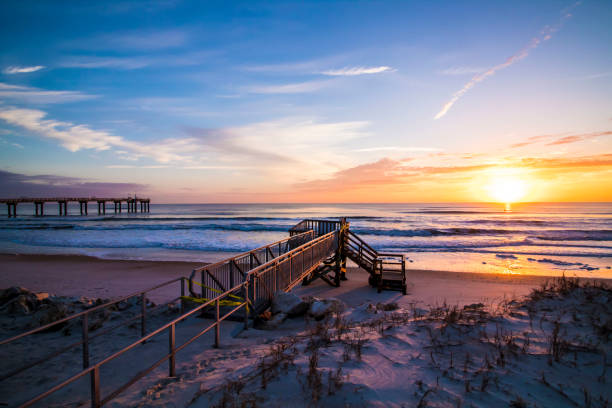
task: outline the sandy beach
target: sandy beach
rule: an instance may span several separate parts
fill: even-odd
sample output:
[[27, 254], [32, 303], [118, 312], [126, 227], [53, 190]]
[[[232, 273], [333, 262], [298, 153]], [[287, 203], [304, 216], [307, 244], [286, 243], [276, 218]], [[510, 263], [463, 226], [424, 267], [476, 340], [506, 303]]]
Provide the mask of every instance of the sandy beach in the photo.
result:
[[[84, 296], [94, 298], [114, 298], [151, 287], [180, 276], [188, 277], [191, 271], [203, 263], [186, 262], [130, 261], [106, 260], [85, 256], [41, 255], [6, 255], [0, 255], [0, 287], [21, 286], [33, 291], [50, 293], [60, 296]], [[348, 281], [342, 282], [341, 288], [333, 288], [321, 281], [316, 281], [306, 287], [298, 287], [295, 294], [325, 297], [337, 297], [353, 307], [368, 302], [398, 302], [402, 304], [417, 303], [431, 306], [444, 303], [461, 305], [482, 302], [493, 302], [506, 298], [513, 298], [527, 294], [532, 289], [548, 279], [547, 277], [477, 273], [466, 273], [422, 270], [409, 270], [407, 274], [409, 285], [407, 297], [397, 292], [385, 291], [379, 294], [367, 285], [367, 272], [357, 268], [349, 268]], [[178, 295], [165, 289], [152, 294], [154, 302]]]
[[[609, 354], [609, 346], [601, 340], [601, 328], [607, 327], [609, 292], [596, 288], [561, 298], [553, 288], [539, 301], [531, 291], [549, 279], [541, 276], [502, 275], [418, 270], [408, 270], [408, 295], [393, 291], [378, 292], [367, 285], [367, 272], [357, 268], [348, 268], [348, 278], [337, 289], [320, 280], [293, 289], [296, 299], [309, 299], [313, 302], [339, 302], [342, 308], [319, 323], [311, 316], [312, 303], [306, 315], [287, 319], [271, 327], [254, 326], [245, 332], [241, 322], [226, 321], [221, 326], [221, 348], [213, 348], [214, 332], [210, 331], [178, 355], [177, 378], [168, 378], [165, 364], [122, 394], [108, 406], [196, 406], [243, 406], [254, 398], [264, 407], [292, 404], [288, 395], [303, 395], [301, 406], [404, 406], [405, 402], [439, 407], [464, 403], [485, 407], [492, 401], [504, 406], [521, 400], [522, 390], [529, 382], [530, 397], [539, 403], [573, 406], [585, 392], [602, 401], [609, 397], [601, 378], [601, 353]], [[22, 286], [34, 291], [69, 297], [68, 304], [78, 298], [114, 298], [142, 290], [181, 276], [186, 276], [201, 263], [104, 260], [82, 256], [0, 255], [1, 287]], [[15, 405], [80, 371], [80, 350], [44, 362], [46, 375], [42, 379], [37, 370], [30, 370], [2, 384], [0, 404]], [[125, 383], [155, 357], [167, 353], [168, 339], [164, 332], [129, 352], [129, 359], [118, 359], [103, 368], [103, 382], [108, 390]], [[5, 349], [8, 366], [22, 366], [24, 354], [32, 360], [80, 339], [79, 328], [34, 335]], [[566, 373], [549, 364], [549, 342], [557, 321], [564, 322], [563, 337], [573, 339], [569, 347], [580, 351], [577, 367]], [[124, 326], [91, 342], [91, 360], [98, 361], [141, 337], [138, 325]], [[47, 400], [50, 405], [88, 404], [88, 386], [84, 381], [72, 384]], [[177, 329], [179, 343], [206, 327], [212, 321], [194, 317], [182, 322]], [[147, 317], [149, 331], [178, 316], [177, 309], [163, 309]], [[108, 327], [141, 309], [135, 303], [124, 312], [114, 311], [100, 321], [101, 327]], [[157, 304], [178, 296], [177, 284], [147, 295]], [[18, 334], [17, 323], [28, 323], [28, 315], [16, 319], [8, 314], [1, 323], [8, 333]], [[568, 379], [565, 375], [580, 376], [584, 380], [561, 394], [556, 387]], [[547, 318], [550, 310], [566, 311], [569, 306], [576, 311]], [[248, 384], [249, 393], [236, 393], [234, 384]], [[594, 316], [589, 320], [571, 320], [568, 316]], [[585, 293], [597, 301], [584, 301]]]

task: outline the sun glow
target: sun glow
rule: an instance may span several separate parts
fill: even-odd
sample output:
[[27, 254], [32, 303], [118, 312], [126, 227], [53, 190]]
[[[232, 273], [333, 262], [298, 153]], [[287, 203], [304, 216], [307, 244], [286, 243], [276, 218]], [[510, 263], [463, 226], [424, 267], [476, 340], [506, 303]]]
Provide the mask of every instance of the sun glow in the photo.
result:
[[488, 192], [492, 199], [498, 202], [505, 203], [507, 204], [516, 202], [522, 199], [525, 195], [527, 191], [526, 182], [518, 176], [510, 174], [497, 174], [492, 177], [487, 187]]
[[492, 180], [488, 186], [489, 193], [494, 200], [503, 203], [515, 203], [524, 197], [527, 190], [525, 182], [519, 178], [511, 176], [501, 176]]

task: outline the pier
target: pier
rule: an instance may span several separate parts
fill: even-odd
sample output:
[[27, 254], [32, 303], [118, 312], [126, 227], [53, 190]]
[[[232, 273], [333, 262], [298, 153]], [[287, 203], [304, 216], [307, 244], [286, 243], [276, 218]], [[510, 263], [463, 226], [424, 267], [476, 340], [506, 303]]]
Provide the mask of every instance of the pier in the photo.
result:
[[33, 203], [35, 208], [33, 216], [44, 216], [44, 203], [58, 203], [59, 209], [59, 215], [68, 216], [68, 203], [73, 202], [79, 202], [80, 215], [88, 215], [88, 204], [92, 202], [97, 203], [98, 211], [98, 215], [106, 214], [106, 204], [110, 203], [114, 204], [114, 213], [121, 213], [124, 202], [126, 206], [127, 213], [137, 213], [139, 208], [141, 213], [150, 213], [150, 198], [132, 197], [126, 197], [60, 197], [32, 198], [26, 197], [16, 198], [0, 199], [0, 203], [7, 204], [7, 209], [8, 217], [17, 217], [17, 205], [20, 203]]

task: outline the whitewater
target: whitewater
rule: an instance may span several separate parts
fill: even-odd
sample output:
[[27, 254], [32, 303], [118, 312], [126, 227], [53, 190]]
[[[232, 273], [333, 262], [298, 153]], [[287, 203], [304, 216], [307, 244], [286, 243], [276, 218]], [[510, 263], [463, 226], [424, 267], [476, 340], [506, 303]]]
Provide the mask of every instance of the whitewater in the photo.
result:
[[612, 203], [548, 203], [514, 204], [508, 212], [502, 204], [419, 203], [415, 204], [151, 204], [151, 213], [90, 215], [78, 216], [78, 205], [69, 208], [69, 215], [65, 217], [53, 212], [55, 206], [48, 206], [45, 217], [33, 217], [33, 208], [20, 204], [17, 217], [0, 221], [0, 252], [7, 254], [52, 254], [85, 255], [108, 259], [174, 260], [210, 262], [281, 239], [286, 236], [289, 228], [304, 218], [330, 218], [347, 217], [352, 229], [378, 250], [404, 252], [412, 269], [470, 272], [489, 272], [510, 274], [559, 275], [612, 278]]

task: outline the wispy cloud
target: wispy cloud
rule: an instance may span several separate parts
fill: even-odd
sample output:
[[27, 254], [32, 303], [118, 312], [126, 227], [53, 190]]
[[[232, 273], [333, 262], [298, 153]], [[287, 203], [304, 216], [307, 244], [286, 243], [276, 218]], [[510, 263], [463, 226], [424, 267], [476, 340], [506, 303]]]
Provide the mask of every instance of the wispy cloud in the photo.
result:
[[109, 69], [132, 70], [154, 66], [171, 67], [181, 67], [198, 65], [207, 61], [218, 52], [214, 51], [199, 51], [197, 52], [173, 53], [166, 55], [140, 55], [118, 56], [105, 56], [75, 55], [66, 57], [59, 61], [58, 66], [65, 68], [100, 69]]
[[187, 139], [166, 139], [152, 143], [141, 143], [130, 141], [102, 130], [95, 130], [86, 125], [78, 125], [68, 122], [64, 122], [46, 118], [46, 112], [32, 109], [7, 108], [0, 110], [0, 118], [11, 125], [18, 126], [47, 138], [58, 140], [62, 146], [73, 152], [83, 149], [91, 149], [101, 151], [117, 148], [126, 150], [135, 157], [149, 157], [161, 163], [189, 159], [201, 146], [193, 140]]
[[377, 146], [379, 147], [374, 147], [355, 149], [352, 151], [359, 152], [367, 152], [386, 151], [423, 152], [427, 152], [438, 151], [442, 149], [431, 147], [424, 147], [402, 146]]
[[6, 99], [33, 104], [65, 103], [85, 100], [98, 97], [95, 95], [91, 95], [76, 91], [54, 91], [44, 90], [37, 88], [15, 85], [8, 84], [0, 82], [0, 99]]
[[592, 132], [584, 133], [555, 135], [555, 134], [531, 136], [523, 142], [513, 144], [509, 147], [518, 148], [540, 143], [544, 143], [549, 146], [560, 145], [580, 142], [593, 139], [600, 137], [612, 136], [612, 131], [600, 131], [596, 132]]
[[480, 163], [443, 166], [420, 166], [412, 164], [410, 160], [396, 160], [385, 157], [374, 162], [362, 164], [337, 171], [327, 178], [295, 183], [294, 187], [299, 191], [306, 192], [353, 192], [362, 191], [371, 194], [376, 188], [388, 186], [405, 190], [407, 185], [415, 186], [419, 183], [428, 183], [428, 189], [433, 187], [447, 190], [452, 189], [458, 185], [463, 185], [474, 176], [492, 169], [512, 167], [527, 169], [545, 177], [589, 171], [596, 172], [609, 172], [612, 168], [612, 154], [607, 153], [597, 155], [566, 158], [546, 158], [532, 157], [508, 159], [501, 161], [484, 160]]
[[294, 83], [274, 85], [262, 85], [249, 87], [247, 92], [258, 94], [286, 94], [307, 93], [314, 92], [323, 88], [329, 84], [329, 81], [323, 81], [319, 80], [317, 81], [310, 81]]
[[452, 67], [437, 71], [438, 74], [452, 76], [458, 76], [462, 75], [475, 74], [483, 72], [486, 68], [479, 67], [457, 66]]
[[386, 72], [391, 72], [395, 70], [388, 66], [377, 66], [375, 67], [346, 67], [339, 69], [334, 69], [321, 72], [323, 75], [334, 76], [356, 76], [361, 75], [376, 74]]
[[138, 168], [147, 169], [161, 169], [168, 168], [171, 166], [165, 165], [145, 165], [141, 166], [135, 165], [107, 165], [106, 168], [113, 169], [134, 169]]
[[75, 56], [73, 57], [69, 57], [60, 62], [60, 67], [71, 68], [84, 68], [88, 69], [107, 68], [114, 68], [130, 70], [142, 68], [151, 65], [151, 59], [144, 57], [108, 57], [86, 56]]
[[145, 142], [132, 141], [105, 130], [96, 130], [87, 125], [48, 119], [46, 111], [8, 107], [0, 109], [0, 120], [51, 140], [55, 140], [72, 152], [83, 150], [107, 151], [113, 150], [115, 157], [134, 162], [123, 164], [109, 164], [116, 167], [133, 168], [151, 165], [135, 162], [146, 157], [161, 164], [179, 168], [206, 169], [239, 169], [253, 166], [258, 174], [281, 169], [281, 177], [290, 177], [289, 174], [310, 172], [313, 176], [325, 173], [339, 161], [338, 153], [332, 149], [350, 139], [365, 136], [368, 122], [343, 122], [323, 123], [312, 120], [295, 118], [255, 123], [249, 125], [216, 129], [185, 128], [186, 136]]
[[606, 72], [601, 72], [589, 75], [583, 76], [575, 79], [582, 80], [590, 80], [604, 78], [612, 76], [612, 71], [608, 71]]
[[572, 6], [562, 11], [562, 15], [559, 23], [554, 26], [546, 26], [540, 31], [539, 35], [535, 37], [524, 47], [517, 53], [508, 58], [505, 62], [494, 66], [481, 73], [477, 74], [458, 91], [450, 99], [435, 116], [434, 119], [439, 119], [446, 115], [453, 105], [472, 88], [478, 83], [483, 81], [487, 78], [494, 75], [498, 71], [504, 69], [527, 57], [530, 51], [538, 47], [541, 43], [550, 39], [555, 32], [559, 30], [568, 19], [572, 16], [570, 10], [579, 5], [579, 1]]
[[7, 67], [3, 72], [6, 74], [13, 74], [28, 73], [35, 72], [41, 70], [45, 68], [45, 66], [40, 65], [38, 66], [26, 66], [28, 67], [15, 66]]
[[118, 50], [141, 51], [153, 51], [170, 49], [180, 47], [186, 44], [191, 36], [187, 30], [181, 29], [169, 29], [165, 30], [134, 30], [122, 32], [114, 32], [91, 37], [83, 38], [65, 43], [66, 48], [92, 50], [110, 50], [114, 52]]
[[0, 137], [0, 143], [4, 145], [9, 145], [15, 147], [19, 149], [24, 149], [24, 146], [18, 143], [13, 142], [3, 139], [5, 138]]
[[0, 170], [0, 191], [7, 195], [16, 196], [27, 196], [40, 197], [58, 195], [109, 196], [137, 191], [146, 191], [149, 187], [143, 184], [129, 183], [123, 183], [101, 182], [73, 177], [68, 177], [53, 175], [28, 175]]

